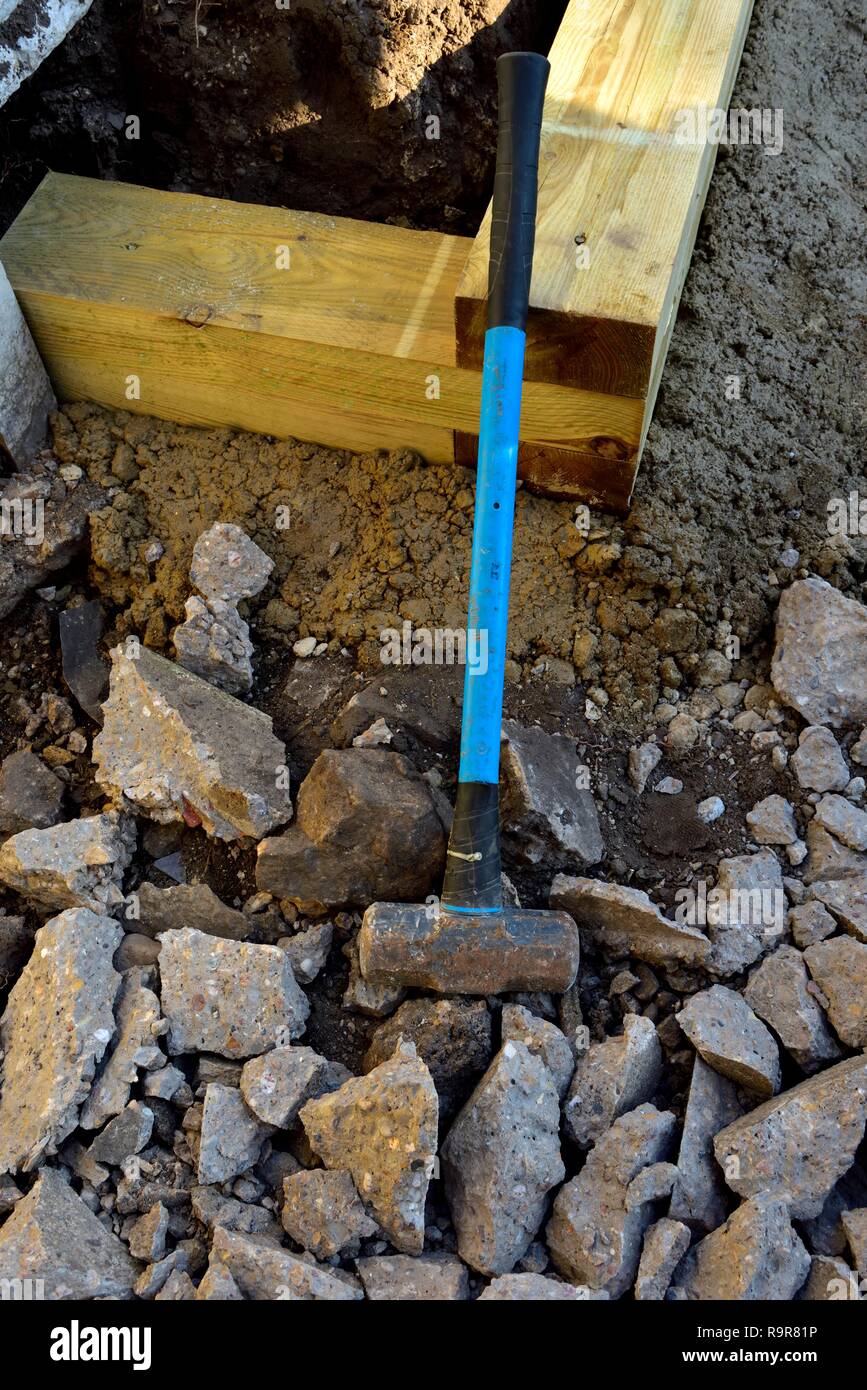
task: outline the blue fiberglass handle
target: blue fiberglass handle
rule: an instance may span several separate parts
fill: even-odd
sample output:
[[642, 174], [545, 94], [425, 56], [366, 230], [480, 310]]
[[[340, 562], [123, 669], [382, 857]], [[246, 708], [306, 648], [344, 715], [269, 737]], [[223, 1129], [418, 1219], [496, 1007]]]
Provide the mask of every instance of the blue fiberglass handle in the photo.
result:
[[453, 911], [496, 912], [502, 908], [499, 833], [499, 759], [525, 334], [534, 245], [540, 130], [549, 63], [539, 54], [513, 52], [498, 59], [499, 130], [492, 216], [488, 295], [488, 323], [484, 352], [477, 475], [469, 595], [459, 782], [442, 895], [443, 906]]

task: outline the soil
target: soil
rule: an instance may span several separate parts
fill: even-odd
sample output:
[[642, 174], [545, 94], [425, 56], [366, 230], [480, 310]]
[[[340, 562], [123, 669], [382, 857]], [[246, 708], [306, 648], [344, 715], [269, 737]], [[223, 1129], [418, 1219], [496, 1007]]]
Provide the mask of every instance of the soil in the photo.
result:
[[[495, 56], [516, 47], [548, 50], [566, 0], [339, 0], [295, 0], [282, 6], [238, 0], [96, 0], [86, 18], [0, 114], [0, 171], [6, 187], [0, 201], [0, 217], [10, 220], [48, 168], [272, 205], [474, 233], [490, 195], [496, 120]], [[128, 139], [129, 115], [140, 120], [140, 138]]]

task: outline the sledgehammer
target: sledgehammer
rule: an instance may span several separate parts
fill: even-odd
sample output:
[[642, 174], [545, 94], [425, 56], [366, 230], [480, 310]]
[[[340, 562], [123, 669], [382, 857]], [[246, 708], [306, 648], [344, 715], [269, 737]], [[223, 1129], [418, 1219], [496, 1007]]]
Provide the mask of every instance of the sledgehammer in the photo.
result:
[[468, 610], [468, 635], [487, 633], [487, 666], [467, 664], [465, 671], [458, 788], [441, 901], [421, 906], [375, 902], [365, 914], [359, 938], [361, 971], [368, 981], [413, 986], [440, 992], [484, 995], [524, 989], [563, 992], [574, 982], [580, 958], [577, 927], [568, 913], [517, 909], [503, 904], [499, 833], [499, 761], [513, 524], [525, 335], [534, 244], [541, 118], [549, 64], [540, 54], [515, 52], [498, 59], [499, 129], [490, 245], [487, 330], [484, 349], [479, 445]]

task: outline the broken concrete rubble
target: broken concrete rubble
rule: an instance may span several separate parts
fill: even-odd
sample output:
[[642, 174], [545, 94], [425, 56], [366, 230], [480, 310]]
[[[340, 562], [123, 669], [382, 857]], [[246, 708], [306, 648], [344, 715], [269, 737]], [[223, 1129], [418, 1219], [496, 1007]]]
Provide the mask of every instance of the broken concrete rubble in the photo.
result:
[[791, 757], [790, 764], [802, 788], [819, 792], [840, 791], [844, 790], [850, 779], [848, 767], [835, 737], [829, 729], [821, 725], [810, 725], [800, 733], [798, 747]]
[[558, 874], [552, 882], [549, 905], [567, 911], [602, 949], [616, 956], [631, 954], [651, 965], [663, 966], [680, 964], [697, 967], [704, 959], [710, 948], [709, 939], [693, 927], [679, 924], [667, 918], [643, 891], [616, 884]]
[[867, 687], [862, 677], [867, 665], [867, 609], [820, 578], [798, 580], [781, 594], [776, 623], [776, 641], [770, 674], [775, 689], [783, 701], [797, 710], [812, 724], [839, 727], [844, 724], [867, 721]]
[[730, 1204], [722, 1172], [714, 1157], [713, 1140], [719, 1131], [742, 1115], [743, 1111], [735, 1084], [715, 1071], [696, 1054], [694, 1063], [677, 1164], [677, 1175], [672, 1189], [669, 1212], [671, 1218], [684, 1223], [694, 1230], [707, 1233], [724, 1222]]
[[542, 1061], [520, 1042], [507, 1041], [455, 1121], [442, 1148], [445, 1189], [457, 1234], [459, 1256], [475, 1269], [488, 1275], [509, 1273], [526, 1250], [544, 1218], [548, 1192], [562, 1180], [566, 1172], [560, 1155], [558, 1094], [552, 1076]]
[[110, 913], [122, 903], [123, 874], [131, 861], [136, 840], [135, 824], [130, 818], [110, 812], [49, 827], [22, 831], [8, 839], [0, 848], [0, 879], [43, 909], [53, 911], [81, 907], [97, 913]]
[[252, 646], [247, 625], [236, 608], [239, 601], [252, 597], [263, 588], [273, 568], [273, 562], [238, 526], [219, 522], [199, 537], [193, 549], [190, 577], [200, 595], [192, 595], [185, 603], [186, 621], [175, 629], [173, 640], [180, 665], [232, 695], [246, 694], [252, 687]]
[[42, 760], [29, 750], [22, 750], [9, 755], [0, 766], [0, 836], [14, 835], [24, 830], [36, 828], [43, 829], [55, 825], [60, 818], [65, 785], [45, 764]]
[[129, 973], [122, 982], [116, 1005], [116, 1031], [111, 1047], [101, 1065], [80, 1114], [79, 1123], [85, 1129], [99, 1129], [111, 1117], [120, 1113], [128, 1101], [131, 1087], [137, 1081], [140, 1068], [148, 1071], [164, 1066], [165, 1058], [157, 1042], [161, 1017], [159, 1000], [152, 990], [142, 985], [134, 973]]
[[565, 1132], [580, 1148], [589, 1149], [620, 1116], [652, 1098], [662, 1074], [662, 1051], [656, 1028], [650, 1019], [628, 1014], [624, 1020], [624, 1033], [592, 1045], [578, 1061], [563, 1110]]
[[198, 1179], [201, 1184], [222, 1183], [251, 1168], [259, 1159], [264, 1142], [273, 1131], [273, 1126], [264, 1123], [248, 1108], [240, 1091], [234, 1087], [211, 1083], [206, 1089], [203, 1108], [198, 1160]]
[[482, 1000], [417, 998], [403, 1002], [391, 1016], [376, 1029], [364, 1058], [364, 1070], [369, 1071], [389, 1059], [402, 1037], [413, 1043], [419, 1056], [429, 1070], [438, 1094], [440, 1121], [450, 1119], [464, 1102], [490, 1063], [492, 1052], [491, 1017], [486, 1003]]
[[364, 1297], [361, 1285], [352, 1275], [295, 1255], [266, 1238], [228, 1231], [219, 1227], [214, 1231], [209, 1268], [217, 1279], [220, 1268], [229, 1273], [244, 1297], [259, 1301], [350, 1301]]
[[857, 1049], [867, 1048], [867, 944], [843, 935], [813, 944], [804, 952], [804, 960], [812, 978], [820, 988], [825, 999], [828, 1016], [837, 1035], [846, 1046]]
[[539, 1057], [549, 1070], [561, 1101], [565, 1095], [575, 1068], [575, 1061], [571, 1047], [563, 1032], [552, 1023], [531, 1013], [519, 1004], [504, 1004], [501, 1016], [501, 1038], [503, 1044], [510, 1041], [522, 1043], [533, 1054]]
[[224, 904], [205, 883], [181, 884], [173, 887], [161, 889], [146, 881], [137, 890], [137, 917], [130, 917], [127, 909], [126, 918], [135, 931], [149, 937], [156, 937], [166, 931], [188, 927], [209, 935], [243, 941], [250, 935], [250, 923], [243, 913]]
[[284, 745], [274, 737], [270, 718], [135, 642], [113, 648], [110, 693], [104, 707], [104, 725], [92, 748], [99, 782], [120, 802], [130, 802], [156, 821], [201, 824], [208, 834], [230, 841], [246, 835], [257, 839], [292, 819]]
[[635, 1285], [635, 1297], [637, 1301], [659, 1301], [664, 1299], [675, 1269], [688, 1248], [690, 1241], [690, 1232], [688, 1227], [677, 1221], [663, 1218], [648, 1229], [645, 1235]]
[[504, 742], [501, 755], [503, 785], [502, 820], [505, 845], [524, 863], [589, 867], [601, 861], [604, 849], [596, 808], [589, 787], [582, 785], [579, 761], [572, 742], [560, 735], [551, 735], [538, 726], [527, 728], [508, 719], [503, 725]]
[[[111, 962], [122, 932], [116, 923], [80, 907], [56, 916], [37, 932], [32, 957], [12, 990], [0, 1026], [0, 1045], [3, 1055], [3, 1084], [0, 1093], [0, 1171], [30, 1171], [53, 1153], [76, 1126], [96, 1068], [115, 1033], [114, 1003], [122, 979]], [[45, 1000], [53, 1001], [46, 1011]]]
[[284, 1180], [282, 1218], [283, 1227], [294, 1240], [318, 1259], [327, 1260], [341, 1254], [357, 1254], [361, 1240], [376, 1234], [378, 1227], [365, 1211], [350, 1173], [344, 1170], [313, 1169], [287, 1176]]
[[280, 1128], [288, 1128], [294, 1123], [303, 1104], [308, 1100], [337, 1088], [349, 1075], [341, 1076], [339, 1065], [332, 1063], [309, 1047], [293, 1046], [279, 1046], [246, 1062], [241, 1073], [240, 1090], [248, 1106], [262, 1121]]
[[723, 1075], [761, 1096], [771, 1096], [778, 1090], [780, 1082], [779, 1052], [772, 1034], [755, 1016], [743, 996], [723, 986], [717, 985], [692, 996], [677, 1016], [680, 1027], [706, 1062]]
[[786, 901], [780, 864], [772, 850], [766, 849], [756, 853], [723, 859], [719, 862], [713, 904], [708, 904], [708, 933], [713, 944], [707, 963], [710, 973], [725, 978], [741, 973], [779, 943], [785, 932]]
[[466, 1301], [469, 1297], [468, 1273], [462, 1262], [452, 1255], [442, 1253], [412, 1257], [406, 1255], [369, 1257], [358, 1260], [357, 1269], [367, 1298], [375, 1301], [410, 1300], [437, 1301]]
[[[842, 1054], [828, 1027], [825, 1015], [809, 989], [810, 980], [803, 955], [792, 947], [784, 944], [762, 962], [752, 974], [743, 993], [743, 998], [757, 1016], [772, 1028], [786, 1049], [805, 1073], [812, 1074], [826, 1065], [839, 1059]], [[864, 950], [865, 965], [864, 984], [867, 988], [867, 946]]]
[[794, 1298], [810, 1272], [810, 1256], [792, 1226], [785, 1201], [761, 1193], [740, 1206], [723, 1226], [705, 1237], [686, 1258], [676, 1277], [687, 1298], [700, 1301], [717, 1300], [781, 1301]]

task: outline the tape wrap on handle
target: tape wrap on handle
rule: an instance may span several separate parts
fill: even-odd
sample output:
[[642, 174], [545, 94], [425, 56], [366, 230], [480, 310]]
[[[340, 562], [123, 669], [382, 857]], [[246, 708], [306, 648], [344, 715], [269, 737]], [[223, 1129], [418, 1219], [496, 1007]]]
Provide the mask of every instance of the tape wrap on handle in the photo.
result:
[[501, 869], [499, 835], [499, 792], [496, 784], [466, 782], [459, 784], [447, 856], [442, 896], [443, 907], [464, 911], [497, 911], [502, 905]]
[[535, 235], [540, 137], [545, 90], [550, 69], [548, 59], [537, 53], [517, 52], [503, 55], [497, 61], [499, 129], [492, 212], [488, 296], [488, 328], [508, 326], [524, 330], [526, 326]]

